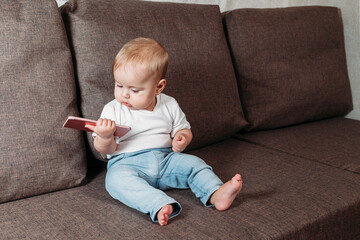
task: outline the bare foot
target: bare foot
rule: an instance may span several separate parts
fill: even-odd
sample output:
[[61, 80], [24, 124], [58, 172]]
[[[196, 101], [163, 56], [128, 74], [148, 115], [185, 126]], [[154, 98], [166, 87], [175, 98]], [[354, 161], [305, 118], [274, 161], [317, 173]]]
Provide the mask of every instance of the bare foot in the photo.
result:
[[240, 193], [242, 186], [243, 182], [240, 174], [236, 174], [232, 179], [221, 186], [218, 190], [214, 192], [210, 198], [210, 203], [214, 205], [217, 210], [223, 211], [229, 208], [237, 195]]
[[163, 226], [167, 225], [169, 217], [173, 211], [173, 206], [171, 205], [166, 205], [160, 209], [157, 214], [158, 221], [161, 226]]

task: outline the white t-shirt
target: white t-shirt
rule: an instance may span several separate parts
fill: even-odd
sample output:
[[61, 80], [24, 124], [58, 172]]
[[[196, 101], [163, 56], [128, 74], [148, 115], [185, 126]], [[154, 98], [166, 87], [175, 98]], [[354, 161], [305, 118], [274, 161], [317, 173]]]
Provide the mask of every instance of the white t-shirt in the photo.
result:
[[[190, 125], [186, 118], [186, 117], [175, 99], [164, 94], [157, 95], [157, 101], [156, 105], [152, 111], [144, 110], [132, 110], [122, 105], [115, 99], [105, 105], [100, 117], [113, 120], [116, 124], [121, 125], [130, 126], [131, 130], [127, 134], [122, 137], [115, 137], [116, 142], [118, 145], [116, 152], [110, 155], [107, 155], [107, 158], [123, 153], [127, 153], [154, 148], [167, 148], [172, 147], [172, 139], [177, 131], [184, 129], [190, 129]], [[96, 136], [95, 132], [92, 136]]]

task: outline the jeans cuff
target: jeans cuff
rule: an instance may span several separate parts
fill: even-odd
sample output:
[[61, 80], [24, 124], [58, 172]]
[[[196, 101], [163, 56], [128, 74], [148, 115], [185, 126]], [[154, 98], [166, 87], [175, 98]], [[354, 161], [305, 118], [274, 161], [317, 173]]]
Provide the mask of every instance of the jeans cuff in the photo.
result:
[[211, 191], [210, 190], [208, 194], [201, 198], [200, 197], [201, 202], [205, 205], [203, 206], [210, 207], [214, 207], [214, 205], [210, 203], [210, 199], [213, 193], [219, 189], [220, 187], [221, 186], [216, 186], [218, 187], [214, 187]]

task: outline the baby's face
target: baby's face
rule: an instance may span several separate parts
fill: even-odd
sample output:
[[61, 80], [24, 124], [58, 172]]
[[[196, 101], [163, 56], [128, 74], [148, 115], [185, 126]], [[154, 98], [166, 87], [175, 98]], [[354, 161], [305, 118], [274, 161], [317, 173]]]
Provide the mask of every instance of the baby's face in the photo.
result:
[[115, 83], [115, 87], [114, 92], [115, 98], [118, 102], [132, 110], [147, 110], [152, 111], [156, 104], [157, 87], [160, 79], [142, 66], [136, 65], [127, 65], [127, 66], [118, 68], [114, 72]]

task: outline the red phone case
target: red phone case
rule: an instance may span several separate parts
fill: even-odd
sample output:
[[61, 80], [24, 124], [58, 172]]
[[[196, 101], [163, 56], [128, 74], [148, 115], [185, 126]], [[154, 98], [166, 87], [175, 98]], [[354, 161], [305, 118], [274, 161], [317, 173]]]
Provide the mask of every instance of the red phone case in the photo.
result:
[[[96, 126], [96, 121], [88, 119], [72, 116], [68, 116], [63, 125], [63, 127], [71, 128], [79, 130], [92, 132], [91, 130], [85, 127], [85, 125], [91, 125]], [[121, 137], [131, 130], [131, 128], [127, 126], [116, 125], [116, 130], [114, 134], [116, 136]]]

